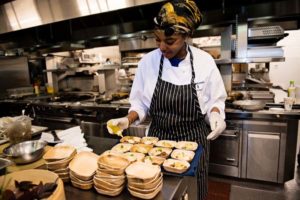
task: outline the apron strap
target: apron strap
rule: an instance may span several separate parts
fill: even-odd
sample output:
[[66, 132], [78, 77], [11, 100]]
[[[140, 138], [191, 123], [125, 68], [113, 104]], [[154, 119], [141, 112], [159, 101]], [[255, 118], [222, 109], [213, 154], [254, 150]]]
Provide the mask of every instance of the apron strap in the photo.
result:
[[194, 82], [195, 76], [194, 66], [193, 61], [193, 55], [191, 50], [189, 46], [188, 45], [188, 50], [190, 54], [190, 59], [192, 71], [192, 75], [191, 84], [195, 83]]
[[163, 63], [164, 57], [165, 56], [161, 55], [160, 63], [159, 74], [158, 78], [161, 79], [163, 67]]

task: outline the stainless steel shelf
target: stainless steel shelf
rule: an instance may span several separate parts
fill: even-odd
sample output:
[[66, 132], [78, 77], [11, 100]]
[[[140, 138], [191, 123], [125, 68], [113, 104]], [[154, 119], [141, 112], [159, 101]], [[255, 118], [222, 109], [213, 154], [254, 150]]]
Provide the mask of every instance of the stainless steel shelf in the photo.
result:
[[223, 64], [240, 63], [261, 63], [278, 62], [284, 62], [285, 60], [285, 58], [283, 57], [276, 57], [270, 58], [272, 57], [268, 57], [264, 58], [241, 58], [225, 59], [215, 59], [216, 64]]
[[120, 67], [119, 63], [118, 65], [113, 64], [115, 65], [104, 65], [98, 70], [112, 70], [117, 68], [121, 68]]
[[122, 63], [122, 66], [138, 66], [138, 63], [137, 62], [134, 62], [130, 63]]
[[[82, 72], [82, 71], [89, 70], [89, 68], [83, 67], [78, 67], [74, 68], [60, 69], [53, 69], [43, 70], [43, 72], [49, 72], [58, 73], [62, 73], [67, 71]], [[113, 64], [111, 65], [104, 65], [98, 68], [97, 70], [113, 70], [117, 68], [120, 68], [120, 65], [117, 65]]]

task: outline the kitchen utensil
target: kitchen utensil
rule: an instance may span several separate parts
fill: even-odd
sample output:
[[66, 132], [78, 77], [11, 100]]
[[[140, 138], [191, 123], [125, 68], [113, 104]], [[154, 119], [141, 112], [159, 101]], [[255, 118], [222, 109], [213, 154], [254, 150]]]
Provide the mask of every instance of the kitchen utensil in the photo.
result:
[[24, 164], [31, 163], [41, 158], [43, 154], [44, 148], [45, 147], [47, 143], [43, 141], [35, 140], [30, 140], [32, 141], [27, 141], [12, 145], [11, 145], [7, 147], [3, 150], [3, 155], [5, 156], [17, 164]]
[[232, 105], [233, 104], [236, 107], [240, 109], [251, 111], [255, 111], [263, 109], [265, 107], [265, 103], [263, 101], [255, 100], [236, 100], [238, 101], [233, 101]]
[[52, 143], [54, 144], [61, 143], [64, 141], [60, 139], [57, 135], [55, 130], [53, 130], [49, 132], [53, 135], [54, 139], [53, 142], [49, 142], [47, 142], [51, 144]]

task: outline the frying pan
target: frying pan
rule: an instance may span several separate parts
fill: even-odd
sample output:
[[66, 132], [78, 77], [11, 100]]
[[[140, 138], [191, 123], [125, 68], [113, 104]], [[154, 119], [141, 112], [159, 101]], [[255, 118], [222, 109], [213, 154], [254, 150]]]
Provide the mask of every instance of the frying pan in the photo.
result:
[[265, 103], [263, 101], [255, 100], [236, 100], [238, 101], [233, 101], [233, 103], [232, 103], [235, 107], [245, 110], [251, 111], [255, 111], [263, 109], [265, 107]]
[[244, 96], [241, 92], [236, 92], [230, 91], [232, 92], [229, 92], [226, 100], [232, 102], [236, 100], [241, 100], [245, 97]]

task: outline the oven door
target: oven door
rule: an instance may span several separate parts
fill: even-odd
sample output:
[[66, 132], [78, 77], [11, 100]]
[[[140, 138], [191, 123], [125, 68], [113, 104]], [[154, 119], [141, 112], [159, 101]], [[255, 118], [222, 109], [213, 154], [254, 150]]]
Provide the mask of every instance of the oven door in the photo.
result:
[[222, 165], [238, 166], [239, 165], [239, 161], [240, 137], [240, 130], [238, 129], [234, 129], [230, 130], [226, 129], [216, 140], [211, 141], [210, 146], [210, 163]]

